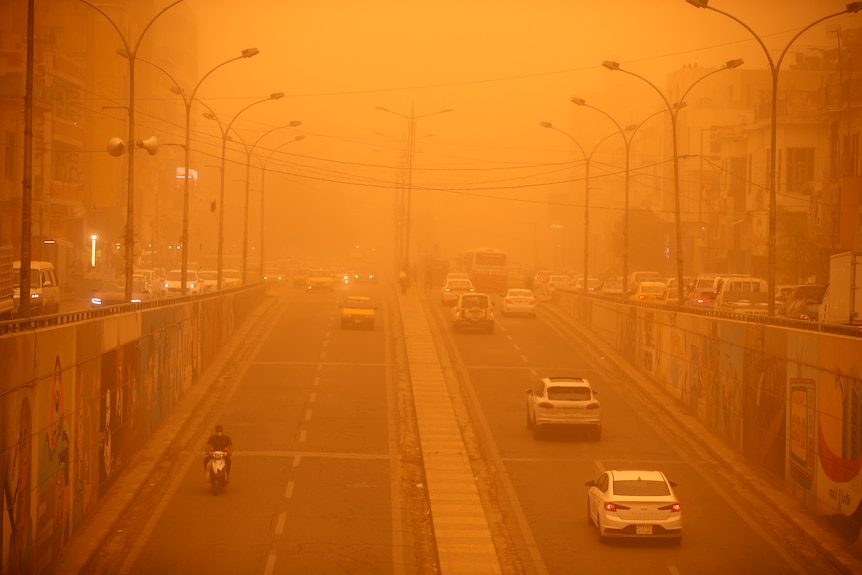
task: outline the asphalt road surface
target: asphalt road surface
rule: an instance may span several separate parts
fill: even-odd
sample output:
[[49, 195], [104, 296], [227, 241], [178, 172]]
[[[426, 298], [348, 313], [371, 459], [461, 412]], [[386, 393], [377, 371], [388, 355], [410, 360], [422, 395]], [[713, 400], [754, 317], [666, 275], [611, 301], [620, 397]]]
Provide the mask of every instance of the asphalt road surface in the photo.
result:
[[[107, 573], [311, 573], [392, 574], [437, 573], [433, 532], [404, 354], [396, 292], [382, 283], [314, 294], [287, 288], [272, 293], [277, 298], [215, 385], [206, 407], [193, 417], [194, 427], [159, 467], [86, 573]], [[425, 305], [446, 376], [504, 574], [630, 573], [663, 575], [833, 573], [841, 572], [731, 475], [655, 405], [661, 398], [647, 396], [591, 346], [544, 309], [537, 319], [499, 317], [495, 333], [453, 333], [449, 328], [449, 310], [432, 291]], [[648, 541], [599, 543], [595, 527], [586, 522], [586, 481], [613, 467], [660, 469], [677, 482], [685, 523], [682, 545]], [[551, 433], [537, 440], [526, 426], [526, 390], [539, 376], [584, 375], [599, 392], [604, 420], [601, 440], [577, 432]], [[216, 497], [205, 483], [201, 461], [204, 441], [218, 421], [235, 443], [232, 480], [225, 492]], [[341, 329], [338, 306], [348, 291], [375, 298], [378, 317], [374, 330]]]

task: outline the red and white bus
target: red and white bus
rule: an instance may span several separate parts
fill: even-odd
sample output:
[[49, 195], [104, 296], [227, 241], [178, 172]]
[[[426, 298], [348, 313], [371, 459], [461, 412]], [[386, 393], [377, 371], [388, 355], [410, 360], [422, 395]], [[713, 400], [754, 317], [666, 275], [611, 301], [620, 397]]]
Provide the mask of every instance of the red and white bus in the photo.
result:
[[460, 261], [460, 271], [467, 273], [477, 290], [489, 293], [505, 293], [508, 287], [508, 258], [506, 252], [493, 248], [474, 248], [464, 252]]

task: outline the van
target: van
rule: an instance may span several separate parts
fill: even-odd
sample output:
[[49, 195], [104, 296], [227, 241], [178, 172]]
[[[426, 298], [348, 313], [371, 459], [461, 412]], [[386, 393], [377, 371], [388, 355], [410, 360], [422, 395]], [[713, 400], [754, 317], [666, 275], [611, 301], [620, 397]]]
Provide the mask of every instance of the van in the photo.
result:
[[[31, 315], [46, 315], [59, 313], [61, 295], [59, 283], [54, 265], [50, 262], [44, 261], [30, 261], [30, 303]], [[20, 284], [21, 276], [20, 269], [21, 261], [13, 261], [14, 290], [14, 305], [16, 315], [20, 306]]]
[[653, 282], [663, 282], [665, 281], [659, 273], [654, 271], [634, 271], [629, 274], [627, 285], [628, 293], [626, 297], [631, 296], [635, 291], [637, 287], [640, 283], [648, 281]]

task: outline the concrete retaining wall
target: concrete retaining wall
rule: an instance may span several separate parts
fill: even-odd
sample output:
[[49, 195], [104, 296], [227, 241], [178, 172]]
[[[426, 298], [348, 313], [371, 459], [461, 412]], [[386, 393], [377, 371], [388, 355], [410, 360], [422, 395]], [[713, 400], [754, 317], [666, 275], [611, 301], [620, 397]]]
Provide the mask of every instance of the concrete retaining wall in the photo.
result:
[[107, 314], [74, 323], [59, 321], [54, 326], [0, 336], [0, 474], [2, 510], [0, 525], [0, 573], [41, 574], [100, 501], [137, 449], [146, 441], [186, 391], [195, 384], [203, 366], [207, 366], [234, 334], [237, 321], [259, 305], [266, 291], [262, 285], [204, 298], [186, 298], [176, 303], [167, 302], [124, 313]]

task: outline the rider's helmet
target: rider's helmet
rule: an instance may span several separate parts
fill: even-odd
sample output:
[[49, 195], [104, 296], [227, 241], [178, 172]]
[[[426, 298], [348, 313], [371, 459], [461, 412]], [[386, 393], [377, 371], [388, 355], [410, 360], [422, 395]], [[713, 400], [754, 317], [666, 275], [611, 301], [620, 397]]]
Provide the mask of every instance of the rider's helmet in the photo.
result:
[[219, 424], [220, 425], [216, 425], [215, 430], [217, 433], [222, 432], [223, 432], [223, 426]]

